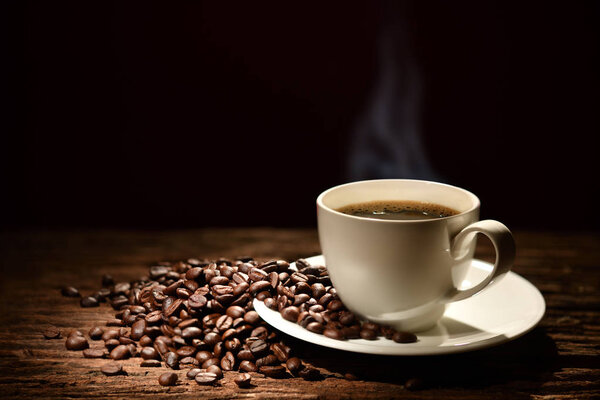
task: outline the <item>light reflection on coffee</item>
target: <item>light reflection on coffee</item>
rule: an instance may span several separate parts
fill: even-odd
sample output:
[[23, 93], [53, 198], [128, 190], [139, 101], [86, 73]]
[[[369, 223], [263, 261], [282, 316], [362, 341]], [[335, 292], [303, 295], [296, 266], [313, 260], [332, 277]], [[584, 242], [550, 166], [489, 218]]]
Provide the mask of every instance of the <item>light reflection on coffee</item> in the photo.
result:
[[368, 202], [356, 203], [348, 205], [335, 210], [349, 215], [376, 219], [391, 220], [420, 220], [427, 219], [442, 218], [458, 214], [459, 212], [451, 208], [439, 204], [404, 200], [377, 200]]

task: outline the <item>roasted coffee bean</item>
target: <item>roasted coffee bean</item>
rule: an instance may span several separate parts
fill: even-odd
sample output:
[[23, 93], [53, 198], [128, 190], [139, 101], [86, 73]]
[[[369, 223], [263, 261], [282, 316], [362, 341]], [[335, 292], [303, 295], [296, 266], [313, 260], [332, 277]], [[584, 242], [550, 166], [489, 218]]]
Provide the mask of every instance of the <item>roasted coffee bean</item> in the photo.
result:
[[214, 346], [217, 343], [222, 341], [222, 339], [220, 335], [218, 333], [214, 332], [209, 332], [211, 333], [206, 334], [204, 338], [204, 342], [208, 345], [210, 346]]
[[319, 298], [318, 303], [320, 305], [324, 307], [328, 307], [327, 306], [334, 298], [333, 294], [327, 293], [325, 294]]
[[162, 313], [160, 310], [156, 310], [156, 311], [151, 312], [146, 315], [145, 319], [148, 324], [154, 324], [159, 322], [162, 321]]
[[271, 297], [269, 297], [264, 300], [264, 304], [266, 307], [277, 311], [278, 309], [277, 301], [273, 298]]
[[237, 355], [238, 359], [242, 360], [246, 360], [251, 361], [255, 359], [255, 357], [252, 352], [248, 349], [243, 349], [239, 351]]
[[413, 343], [417, 341], [417, 337], [415, 334], [407, 332], [402, 332], [398, 331], [393, 334], [392, 340], [395, 342], [400, 343]]
[[147, 346], [148, 347], [143, 347], [140, 352], [141, 359], [142, 358], [146, 360], [151, 359], [159, 359], [160, 357], [158, 352], [155, 348]]
[[349, 311], [344, 311], [339, 314], [338, 321], [344, 325], [348, 326], [354, 324], [356, 321], [355, 317], [353, 313]]
[[199, 363], [194, 357], [188, 356], [187, 357], [183, 357], [179, 362], [180, 366], [198, 366], [199, 364]]
[[113, 285], [114, 285], [114, 280], [112, 276], [108, 274], [104, 274], [101, 279], [101, 283], [103, 287], [107, 288]]
[[43, 336], [47, 339], [57, 339], [61, 337], [61, 333], [59, 329], [54, 326], [50, 326], [43, 331]]
[[140, 363], [140, 367], [145, 367], [150, 368], [161, 367], [162, 365], [160, 361], [159, 360], [151, 359], [147, 359], [149, 360], [144, 360]]
[[88, 333], [89, 337], [93, 340], [100, 340], [102, 337], [104, 333], [104, 332], [103, 328], [99, 326], [95, 326], [90, 329]]
[[258, 371], [258, 369], [255, 364], [251, 361], [247, 360], [242, 360], [239, 365], [239, 369], [242, 371], [249, 372], [254, 372]]
[[270, 272], [268, 276], [268, 281], [269, 281], [272, 288], [272, 289], [276, 289], [280, 281], [279, 280], [279, 274], [275, 271], [271, 272]]
[[261, 355], [268, 351], [268, 347], [267, 343], [263, 340], [259, 339], [250, 344], [249, 348], [253, 355], [256, 357]]
[[202, 371], [200, 368], [193, 368], [189, 370], [188, 370], [186, 374], [187, 379], [191, 379], [189, 380], [195, 379], [195, 376]]
[[294, 297], [293, 304], [294, 306], [298, 306], [304, 303], [310, 299], [310, 297], [308, 294], [302, 293], [300, 294], [296, 294]]
[[227, 315], [222, 315], [216, 322], [216, 328], [220, 331], [222, 332], [227, 330], [228, 329], [232, 327], [233, 321], [232, 317], [231, 317]]
[[331, 300], [327, 305], [327, 309], [331, 311], [338, 311], [343, 309], [344, 307], [343, 303], [338, 299], [333, 299], [335, 300]]
[[265, 356], [256, 360], [255, 363], [256, 367], [259, 368], [263, 366], [271, 365], [275, 365], [279, 363], [279, 362], [276, 356], [272, 354], [269, 354]]
[[151, 346], [153, 343], [152, 339], [149, 336], [145, 335], [139, 340], [139, 345], [143, 347]]
[[215, 365], [219, 366], [220, 362], [220, 359], [215, 357], [214, 357], [207, 360], [202, 363], [202, 368], [205, 369], [209, 368], [210, 366]]
[[113, 349], [117, 346], [121, 344], [119, 340], [120, 339], [109, 339], [104, 342], [105, 346], [108, 350], [112, 350]]
[[355, 339], [360, 338], [360, 332], [361, 330], [359, 325], [352, 325], [354, 326], [344, 327], [340, 330], [346, 338], [349, 339]]
[[238, 387], [243, 388], [247, 388], [251, 386], [251, 375], [247, 373], [241, 373], [234, 378], [234, 381]]
[[316, 322], [310, 322], [306, 327], [306, 329], [312, 332], [322, 334], [325, 329], [325, 328], [322, 323]]
[[328, 328], [323, 331], [323, 335], [330, 338], [338, 340], [344, 340], [345, 338], [341, 330], [340, 329], [332, 328]]
[[254, 295], [260, 292], [267, 290], [271, 287], [270, 282], [266, 281], [259, 281], [252, 283], [249, 288], [250, 293]]
[[164, 357], [165, 365], [172, 369], [179, 369], [179, 359], [178, 355], [174, 352], [170, 351], [170, 352], [166, 353]]
[[116, 283], [113, 288], [113, 293], [117, 295], [120, 294], [125, 294], [129, 291], [131, 287], [130, 283], [126, 282], [118, 282], [120, 283]]
[[250, 285], [246, 282], [240, 282], [242, 283], [237, 284], [232, 293], [235, 296], [239, 296], [243, 294], [249, 289]]
[[263, 374], [268, 377], [275, 378], [281, 378], [285, 377], [286, 373], [286, 368], [280, 365], [272, 366], [268, 365], [270, 366], [263, 366], [259, 368], [259, 372]]
[[106, 302], [107, 298], [109, 297], [111, 293], [110, 289], [106, 288], [103, 288], [99, 290], [92, 296], [94, 297], [100, 302]]
[[220, 365], [223, 371], [230, 371], [234, 369], [235, 363], [235, 358], [233, 354], [229, 351], [225, 353], [225, 354], [221, 360]]
[[209, 286], [222, 285], [228, 285], [230, 280], [227, 277], [223, 276], [216, 276], [210, 280], [209, 285]]
[[199, 338], [202, 336], [202, 332], [200, 328], [194, 326], [190, 326], [182, 330], [181, 335], [184, 339], [188, 339]]
[[269, 333], [266, 327], [264, 326], [259, 326], [252, 330], [250, 334], [251, 337], [254, 337], [265, 341]]
[[187, 357], [195, 355], [196, 351], [196, 348], [192, 346], [183, 346], [176, 350], [176, 353], [180, 358]]
[[205, 370], [208, 372], [214, 373], [217, 377], [217, 379], [219, 379], [223, 378], [223, 373], [221, 369], [218, 365], [211, 365]]
[[88, 296], [86, 297], [82, 297], [80, 301], [81, 308], [82, 307], [86, 307], [84, 308], [91, 307], [95, 307], [99, 306], [99, 300], [92, 296]]
[[62, 296], [69, 297], [80, 297], [80, 295], [79, 290], [74, 287], [70, 286], [66, 286], [61, 289], [61, 292]]
[[112, 339], [118, 339], [118, 338], [120, 335], [118, 330], [116, 329], [111, 329], [104, 331], [104, 332], [101, 337], [102, 340], [106, 341]]
[[213, 373], [204, 371], [197, 373], [194, 379], [200, 385], [212, 385], [216, 383], [217, 379], [217, 375]]
[[123, 374], [124, 372], [121, 365], [116, 363], [106, 363], [108, 364], [104, 364], [101, 368], [101, 371], [104, 375], [109, 376], [113, 376]]
[[244, 316], [245, 312], [244, 308], [239, 306], [231, 306], [226, 309], [226, 315], [232, 318], [233, 319], [239, 318]]
[[197, 352], [195, 357], [197, 361], [201, 364], [213, 357], [211, 352], [203, 350], [204, 351], [201, 351]]
[[260, 301], [264, 301], [265, 299], [270, 297], [271, 295], [272, 294], [268, 291], [264, 291], [257, 293], [255, 296], [256, 299]]
[[322, 305], [316, 304], [312, 305], [311, 305], [308, 310], [311, 312], [318, 313], [320, 313], [324, 311], [325, 309]]
[[[179, 311], [179, 309], [183, 304], [183, 300], [181, 299], [176, 299], [167, 307], [162, 309], [165, 317], [169, 317], [175, 313]], [[189, 300], [188, 303], [189, 305]]]
[[168, 372], [161, 374], [158, 379], [158, 383], [162, 386], [173, 386], [177, 383], [178, 377], [176, 373], [171, 372]]
[[89, 345], [85, 337], [79, 335], [73, 334], [68, 336], [65, 343], [65, 345], [66, 349], [74, 351], [79, 350], [83, 350], [89, 348]]
[[118, 360], [126, 359], [130, 357], [131, 355], [130, 348], [126, 345], [119, 345], [112, 349], [112, 350], [109, 355], [111, 359]]
[[295, 357], [290, 357], [286, 362], [286, 366], [292, 375], [296, 376], [299, 371], [304, 368], [303, 364], [299, 358]]
[[134, 340], [138, 341], [144, 334], [147, 324], [146, 320], [144, 319], [140, 319], [138, 320], [132, 324], [131, 329], [130, 337]]
[[370, 322], [364, 322], [362, 325], [362, 329], [368, 329], [373, 331], [377, 334], [379, 334], [380, 328], [381, 327], [377, 324]]
[[109, 327], [118, 327], [123, 326], [123, 321], [120, 319], [116, 319], [110, 319], [106, 321], [105, 325]]
[[360, 337], [366, 340], [376, 340], [377, 338], [377, 332], [371, 329], [364, 328], [364, 324], [363, 327], [360, 331]]
[[113, 309], [118, 310], [123, 306], [127, 305], [129, 303], [129, 299], [122, 295], [118, 295], [120, 296], [113, 297], [111, 300], [111, 305]]
[[230, 340], [226, 340], [224, 343], [226, 350], [236, 353], [239, 351], [242, 345], [240, 340], [238, 338], [234, 338]]
[[273, 353], [277, 358], [280, 362], [285, 362], [288, 360], [289, 356], [289, 349], [285, 346], [280, 343], [274, 343], [270, 348]]
[[106, 351], [101, 349], [88, 349], [90, 348], [83, 350], [82, 355], [86, 358], [102, 358], [106, 356]]
[[155, 280], [162, 277], [167, 274], [170, 270], [170, 268], [166, 266], [152, 266], [150, 269], [150, 277]]
[[304, 379], [308, 381], [314, 381], [323, 379], [322, 375], [318, 369], [310, 367], [307, 367], [299, 371], [298, 375]]
[[283, 318], [287, 320], [292, 322], [296, 322], [299, 314], [299, 310], [298, 307], [293, 306], [289, 306], [281, 310], [281, 314]]
[[122, 336], [118, 338], [120, 344], [126, 345], [135, 344], [135, 341], [128, 337]]

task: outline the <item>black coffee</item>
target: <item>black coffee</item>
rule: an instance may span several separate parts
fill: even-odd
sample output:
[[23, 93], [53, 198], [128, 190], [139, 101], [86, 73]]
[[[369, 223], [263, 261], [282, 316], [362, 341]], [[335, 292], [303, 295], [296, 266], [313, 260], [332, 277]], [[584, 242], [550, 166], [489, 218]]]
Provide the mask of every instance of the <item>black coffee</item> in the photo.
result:
[[459, 212], [448, 207], [432, 203], [402, 200], [382, 200], [378, 201], [372, 201], [352, 204], [339, 208], [337, 211], [354, 216], [388, 220], [417, 220], [441, 218], [458, 214]]

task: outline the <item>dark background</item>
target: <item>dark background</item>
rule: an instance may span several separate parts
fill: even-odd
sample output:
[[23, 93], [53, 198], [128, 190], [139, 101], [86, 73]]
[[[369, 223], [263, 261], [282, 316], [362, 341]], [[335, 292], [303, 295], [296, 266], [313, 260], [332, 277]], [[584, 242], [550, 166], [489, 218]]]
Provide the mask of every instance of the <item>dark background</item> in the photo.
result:
[[[181, 2], [39, 1], [3, 3], [4, 51], [2, 140], [1, 144], [2, 192], [1, 225], [6, 228], [108, 227], [171, 228], [217, 226], [316, 226], [314, 198], [325, 188], [349, 181], [349, 146], [359, 117], [366, 111], [378, 73], [377, 44], [383, 28], [404, 20], [405, 34], [420, 72], [422, 89], [421, 136], [427, 157], [441, 181], [470, 189], [482, 199], [482, 217], [500, 219], [512, 228], [596, 230], [599, 226], [597, 185], [598, 88], [598, 2], [567, 1], [559, 2], [361, 2]], [[410, 179], [399, 171], [395, 177]]]

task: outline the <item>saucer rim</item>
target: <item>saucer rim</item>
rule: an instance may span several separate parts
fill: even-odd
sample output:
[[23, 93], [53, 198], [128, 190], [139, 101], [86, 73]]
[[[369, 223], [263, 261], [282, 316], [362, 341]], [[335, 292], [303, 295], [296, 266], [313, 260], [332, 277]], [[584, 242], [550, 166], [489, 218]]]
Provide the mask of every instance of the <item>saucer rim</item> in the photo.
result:
[[[460, 344], [427, 346], [410, 346], [413, 344], [396, 344], [399, 346], [382, 346], [375, 343], [388, 339], [380, 338], [375, 341], [367, 341], [363, 339], [350, 339], [342, 341], [333, 339], [308, 331], [294, 323], [283, 319], [279, 313], [264, 306], [262, 301], [254, 299], [253, 306], [265, 322], [277, 329], [293, 337], [313, 344], [345, 351], [367, 354], [398, 356], [426, 356], [463, 353], [492, 347], [515, 340], [533, 330], [539, 323], [545, 314], [546, 310], [546, 304], [542, 294], [531, 282], [514, 272], [509, 271], [504, 278], [516, 279], [535, 295], [536, 304], [535, 313], [517, 328], [510, 329], [505, 332], [498, 332], [493, 336]], [[323, 254], [305, 258], [309, 263], [325, 265]], [[488, 268], [493, 265], [480, 259], [473, 258], [472, 262]], [[301, 335], [297, 335], [298, 328], [302, 328]], [[291, 269], [295, 269], [295, 265], [291, 265]]]

